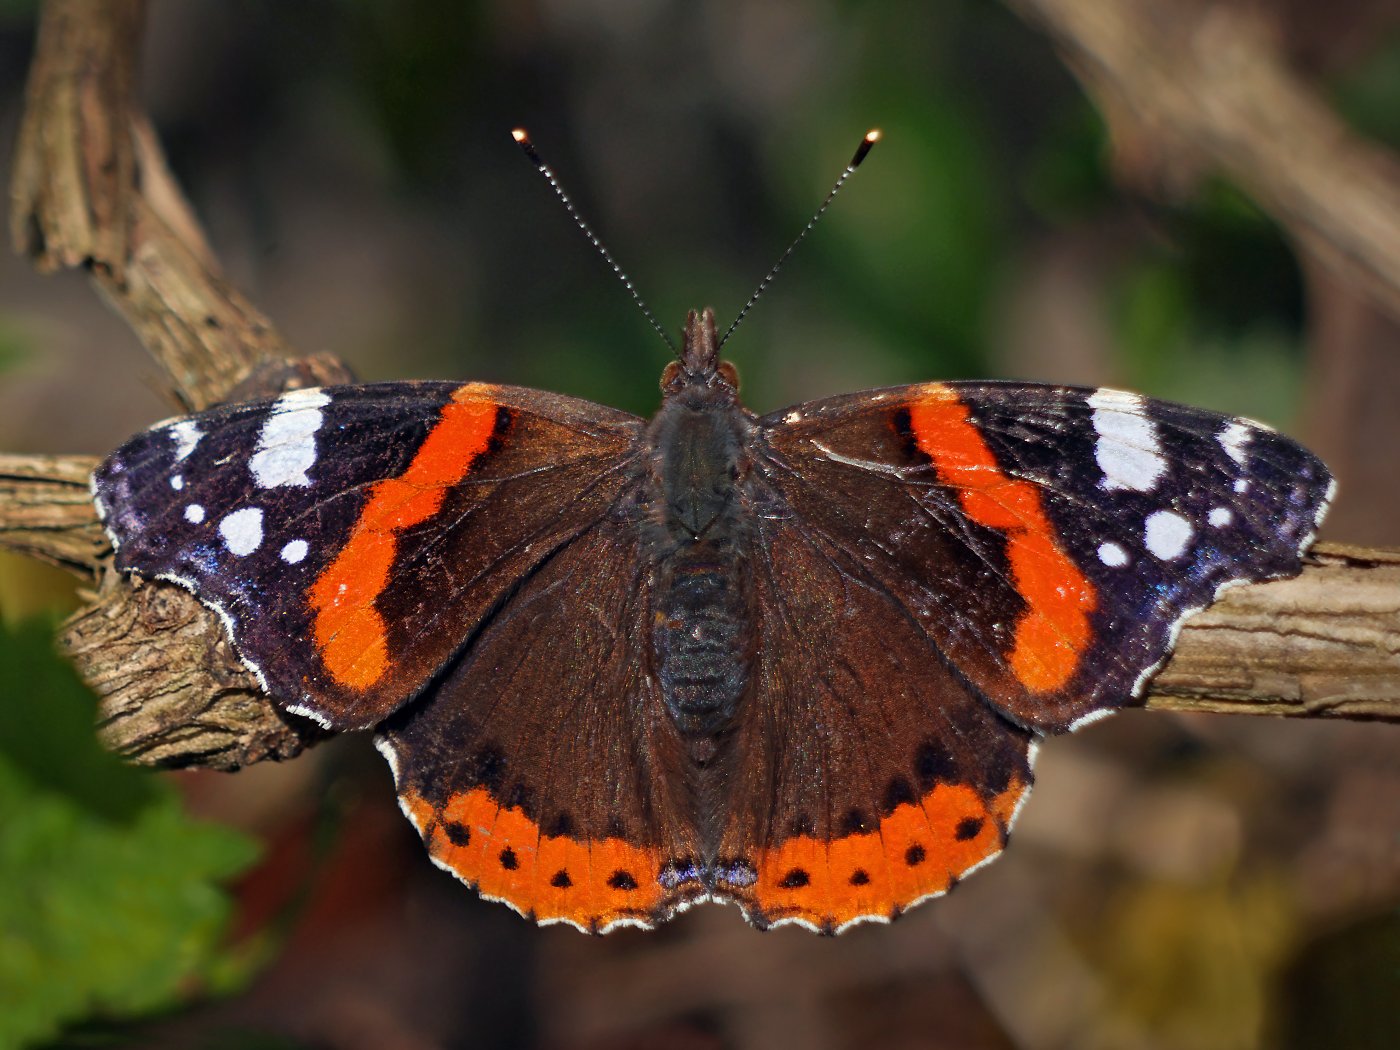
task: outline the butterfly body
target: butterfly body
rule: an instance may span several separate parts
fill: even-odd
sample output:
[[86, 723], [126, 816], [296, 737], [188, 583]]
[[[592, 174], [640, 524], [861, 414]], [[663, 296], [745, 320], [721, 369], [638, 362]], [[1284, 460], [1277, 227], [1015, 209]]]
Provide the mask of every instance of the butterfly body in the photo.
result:
[[278, 705], [337, 729], [375, 728], [403, 805], [438, 865], [532, 918], [597, 931], [658, 922], [703, 899], [733, 902], [759, 927], [792, 921], [826, 932], [892, 916], [951, 885], [998, 854], [1029, 789], [1038, 742], [1135, 702], [1170, 649], [1182, 619], [1231, 584], [1294, 574], [1332, 493], [1331, 475], [1307, 450], [1255, 423], [1113, 391], [1010, 383], [930, 383], [843, 395], [757, 417], [740, 404], [736, 372], [719, 358], [712, 314], [691, 314], [682, 351], [662, 376], [663, 403], [651, 422], [562, 395], [487, 384], [396, 383], [302, 391], [167, 422], [133, 437], [96, 471], [92, 487], [122, 570], [185, 585], [221, 615], [237, 650]]
[[751, 518], [757, 503], [750, 466], [750, 446], [758, 432], [753, 416], [739, 404], [736, 375], [719, 371], [713, 316], [692, 314], [687, 330], [686, 355], [663, 379], [664, 402], [646, 432], [648, 471], [641, 500], [650, 510], [646, 544], [655, 603], [651, 653], [662, 697], [679, 733], [690, 739], [692, 752], [703, 760], [713, 755], [714, 741], [731, 723], [749, 678], [752, 610], [747, 584]]

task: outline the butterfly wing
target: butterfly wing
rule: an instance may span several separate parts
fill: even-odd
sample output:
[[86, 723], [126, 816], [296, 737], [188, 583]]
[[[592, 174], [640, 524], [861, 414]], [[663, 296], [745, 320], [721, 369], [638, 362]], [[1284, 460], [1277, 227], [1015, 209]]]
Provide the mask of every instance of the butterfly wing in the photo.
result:
[[1261, 424], [1115, 391], [1007, 383], [946, 383], [874, 391], [816, 402], [766, 417], [768, 455], [759, 458], [759, 470], [806, 528], [853, 555], [882, 584], [896, 593], [942, 655], [988, 702], [1017, 722], [1040, 731], [1061, 731], [1139, 697], [1150, 674], [1166, 658], [1183, 617], [1211, 603], [1224, 586], [1294, 574], [1334, 491], [1331, 475], [1312, 453]]
[[758, 520], [753, 590], [760, 613], [753, 679], [731, 744], [728, 794], [716, 876], [717, 896], [738, 903], [757, 926], [793, 921], [827, 933], [866, 919], [885, 920], [920, 900], [943, 893], [959, 878], [999, 853], [1030, 782], [1035, 737], [994, 710], [940, 655], [914, 615], [856, 556], [795, 517]]
[[95, 471], [92, 490], [123, 570], [180, 582], [221, 615], [237, 650], [278, 704], [340, 730], [375, 725], [425, 687], [524, 575], [606, 515], [623, 490], [640, 446], [641, 420], [585, 401], [518, 388], [422, 382], [301, 390], [271, 401], [225, 406], [158, 426], [131, 439]]
[[802, 405], [760, 420], [764, 438], [752, 466], [766, 502], [755, 523], [756, 671], [735, 735], [718, 886], [758, 924], [795, 921], [826, 931], [863, 919], [883, 919], [948, 886], [998, 853], [1029, 785], [1036, 741], [1129, 703], [1168, 653], [1181, 620], [1231, 583], [1293, 574], [1332, 493], [1331, 477], [1310, 452], [1257, 424], [1115, 392], [1013, 384], [930, 384], [863, 393]]
[[538, 567], [501, 605], [437, 688], [431, 702], [411, 705], [386, 724], [379, 742], [394, 768], [402, 806], [420, 831], [435, 861], [483, 893], [542, 923], [564, 922], [595, 933], [622, 924], [649, 926], [670, 916], [685, 900], [704, 895], [695, 869], [692, 808], [680, 744], [648, 669], [650, 582], [632, 522], [601, 521]]

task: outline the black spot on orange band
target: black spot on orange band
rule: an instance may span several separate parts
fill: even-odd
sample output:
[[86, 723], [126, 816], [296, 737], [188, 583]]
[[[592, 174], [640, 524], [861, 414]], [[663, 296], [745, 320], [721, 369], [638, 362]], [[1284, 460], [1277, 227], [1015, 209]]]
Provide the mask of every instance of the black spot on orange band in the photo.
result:
[[967, 817], [960, 821], [955, 830], [955, 838], [959, 841], [965, 841], [975, 838], [980, 832], [984, 822], [981, 818], [973, 817]]
[[614, 889], [625, 891], [631, 891], [637, 889], [638, 885], [635, 879], [628, 871], [622, 870], [617, 870], [612, 873], [608, 880], [608, 885]]
[[[545, 834], [537, 823], [518, 808], [505, 807], [482, 785], [432, 801], [410, 790], [402, 794], [404, 807], [424, 836], [430, 851], [443, 865], [488, 896], [503, 900], [541, 922], [565, 920], [584, 930], [598, 930], [620, 920], [649, 923], [663, 907], [663, 886], [659, 876], [664, 862], [658, 851], [611, 837], [588, 840]], [[466, 845], [456, 843], [447, 828], [455, 825], [468, 832]], [[699, 879], [687, 876], [690, 895], [700, 892]]]
[[[828, 840], [815, 836], [793, 836], [757, 855], [757, 876], [750, 887], [726, 879], [724, 869], [716, 871], [716, 885], [721, 894], [727, 889], [750, 910], [750, 919], [760, 926], [786, 919], [800, 919], [820, 930], [834, 930], [856, 918], [891, 917], [911, 903], [932, 894], [945, 892], [959, 876], [1001, 851], [1005, 830], [1029, 783], [1014, 777], [1002, 793], [989, 797], [969, 784], [940, 782], [912, 802], [900, 804], [893, 812], [853, 833]], [[971, 838], [959, 838], [959, 828], [966, 832], [974, 819], [980, 826]]]
[[811, 882], [809, 873], [801, 868], [793, 868], [777, 883], [783, 889], [796, 889], [807, 885]]

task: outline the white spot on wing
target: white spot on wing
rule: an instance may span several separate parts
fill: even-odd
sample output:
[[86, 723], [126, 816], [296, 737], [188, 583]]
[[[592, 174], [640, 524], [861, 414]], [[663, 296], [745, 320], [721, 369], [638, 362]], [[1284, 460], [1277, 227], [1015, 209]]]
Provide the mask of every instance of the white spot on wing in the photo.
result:
[[296, 539], [287, 543], [280, 552], [281, 559], [288, 564], [297, 564], [304, 559], [309, 549], [307, 541], [303, 539]]
[[1092, 411], [1091, 421], [1098, 438], [1095, 448], [1095, 459], [1104, 475], [1102, 486], [1108, 490], [1125, 489], [1144, 492], [1152, 490], [1165, 472], [1166, 462], [1161, 452], [1155, 426], [1147, 416], [1145, 402], [1138, 396], [1118, 391], [1099, 389], [1086, 400]]
[[1233, 484], [1233, 488], [1234, 492], [1241, 494], [1247, 491], [1250, 487], [1250, 483], [1248, 479], [1237, 479]]
[[317, 453], [315, 437], [324, 420], [321, 409], [331, 402], [329, 396], [319, 389], [292, 391], [279, 399], [261, 428], [256, 449], [249, 462], [249, 467], [259, 488], [283, 486], [306, 486], [311, 484], [306, 472], [316, 463]]
[[1148, 516], [1145, 523], [1144, 539], [1147, 549], [1157, 558], [1164, 561], [1171, 561], [1183, 555], [1194, 532], [1190, 523], [1176, 511], [1159, 510]]
[[1234, 516], [1231, 509], [1224, 507], [1215, 507], [1209, 512], [1208, 519], [1210, 525], [1216, 527], [1223, 527], [1232, 523]]
[[252, 553], [261, 545], [263, 538], [263, 511], [259, 508], [245, 508], [233, 512], [223, 518], [219, 525], [219, 532], [228, 551], [237, 556], [245, 556]]
[[1104, 565], [1115, 568], [1125, 566], [1128, 562], [1128, 554], [1122, 546], [1113, 542], [1106, 542], [1098, 546], [1097, 553], [1100, 560]]
[[193, 420], [186, 419], [177, 421], [166, 429], [176, 443], [175, 456], [176, 463], [182, 461], [192, 453], [199, 441], [203, 437], [203, 433]]
[[1217, 436], [1217, 440], [1229, 457], [1238, 465], [1245, 466], [1247, 459], [1245, 448], [1252, 436], [1253, 428], [1240, 420], [1230, 421], [1228, 426]]
[[171, 488], [178, 492], [184, 488], [184, 480], [183, 476], [179, 474], [171, 475], [170, 482]]
[[202, 505], [196, 504], [191, 504], [185, 508], [184, 514], [185, 520], [193, 524], [199, 524], [203, 522], [205, 518], [205, 511]]

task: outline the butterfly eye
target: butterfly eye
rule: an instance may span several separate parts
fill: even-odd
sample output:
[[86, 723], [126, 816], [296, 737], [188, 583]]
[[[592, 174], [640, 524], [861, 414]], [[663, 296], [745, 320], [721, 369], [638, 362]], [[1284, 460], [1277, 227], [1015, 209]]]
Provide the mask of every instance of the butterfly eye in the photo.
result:
[[663, 393], [670, 393], [683, 384], [683, 378], [681, 366], [678, 361], [671, 361], [664, 367], [660, 382], [660, 387]]
[[724, 383], [733, 389], [737, 391], [740, 385], [739, 376], [737, 369], [733, 364], [727, 361], [721, 361], [718, 366], [717, 370], [719, 376]]

